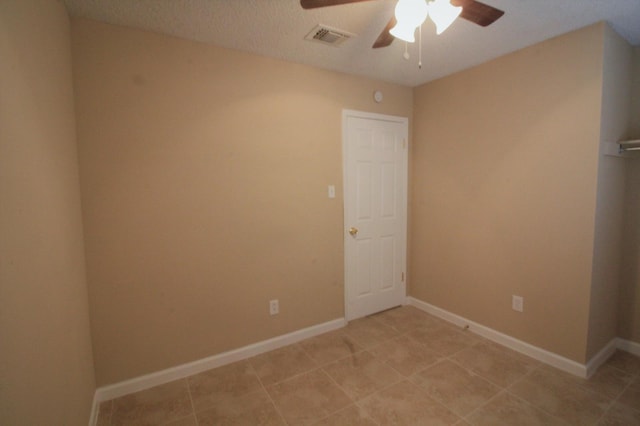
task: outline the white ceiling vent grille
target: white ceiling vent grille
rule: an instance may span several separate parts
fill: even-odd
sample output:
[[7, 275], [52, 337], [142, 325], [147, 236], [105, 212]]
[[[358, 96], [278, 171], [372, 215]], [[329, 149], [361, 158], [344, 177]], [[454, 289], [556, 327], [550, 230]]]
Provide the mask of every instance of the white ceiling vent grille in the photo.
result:
[[309, 32], [305, 38], [307, 40], [314, 41], [329, 45], [336, 46], [340, 45], [350, 38], [356, 35], [345, 31], [333, 28], [323, 25], [318, 25]]

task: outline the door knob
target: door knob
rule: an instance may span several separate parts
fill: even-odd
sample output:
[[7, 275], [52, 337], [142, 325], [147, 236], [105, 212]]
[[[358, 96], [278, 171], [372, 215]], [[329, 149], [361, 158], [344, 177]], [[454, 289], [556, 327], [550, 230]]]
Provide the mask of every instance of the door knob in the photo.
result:
[[352, 236], [356, 236], [358, 232], [358, 229], [354, 227], [351, 227], [349, 230], [349, 234]]

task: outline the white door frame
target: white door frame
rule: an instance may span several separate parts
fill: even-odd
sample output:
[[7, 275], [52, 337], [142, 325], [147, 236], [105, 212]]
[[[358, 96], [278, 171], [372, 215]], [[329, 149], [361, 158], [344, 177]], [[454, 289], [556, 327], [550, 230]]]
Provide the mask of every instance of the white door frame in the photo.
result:
[[347, 191], [347, 119], [351, 117], [392, 122], [396, 123], [403, 124], [405, 129], [406, 153], [406, 163], [405, 172], [403, 176], [404, 183], [403, 187], [404, 193], [404, 213], [402, 218], [403, 222], [404, 235], [403, 266], [403, 275], [404, 279], [402, 283], [405, 297], [406, 299], [406, 276], [408, 233], [407, 227], [408, 223], [407, 219], [408, 213], [408, 117], [387, 115], [360, 111], [354, 110], [344, 109], [342, 115], [342, 134], [343, 174], [343, 236], [344, 258], [344, 293], [345, 319], [348, 321], [353, 319], [353, 314], [350, 310], [349, 305], [349, 299], [347, 281], [347, 256], [346, 243], [349, 236], [348, 231], [348, 222], [349, 218], [348, 214]]

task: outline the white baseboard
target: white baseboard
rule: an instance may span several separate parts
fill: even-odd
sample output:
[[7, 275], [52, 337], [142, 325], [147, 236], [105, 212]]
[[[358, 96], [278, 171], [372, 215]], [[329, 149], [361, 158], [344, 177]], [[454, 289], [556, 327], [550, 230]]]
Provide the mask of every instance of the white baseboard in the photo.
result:
[[[99, 406], [101, 402], [183, 378], [214, 368], [252, 357], [321, 334], [344, 327], [346, 323], [344, 317], [233, 350], [199, 360], [96, 389], [93, 400], [89, 426], [95, 426], [98, 419]], [[614, 339], [597, 354], [585, 365], [532, 345], [415, 298], [408, 296], [405, 303], [461, 327], [468, 326], [470, 331], [504, 346], [517, 351], [554, 367], [583, 378], [589, 377], [618, 349], [640, 356], [640, 343], [618, 338]]]
[[628, 352], [637, 356], [640, 356], [640, 343], [620, 338], [617, 339], [616, 347], [621, 350]]
[[345, 326], [346, 322], [344, 318], [340, 318], [256, 343], [240, 348], [195, 361], [114, 384], [98, 388], [95, 393], [90, 426], [94, 425], [97, 418], [97, 413], [100, 402], [115, 398], [200, 373], [207, 370], [225, 365], [292, 344], [302, 340], [322, 334]]
[[469, 330], [492, 341], [514, 350], [542, 362], [574, 375], [585, 378], [588, 377], [588, 370], [587, 366], [517, 339], [497, 331], [435, 306], [412, 297], [408, 297], [408, 304], [435, 316], [462, 327], [468, 326]]
[[91, 411], [90, 413], [89, 426], [95, 426], [97, 423], [99, 411], [99, 403], [97, 399], [96, 392], [94, 392], [94, 395], [92, 403]]
[[586, 378], [590, 378], [597, 370], [600, 366], [604, 364], [613, 354], [617, 348], [619, 339], [618, 338], [614, 338], [603, 348], [594, 356], [590, 359], [586, 365]]

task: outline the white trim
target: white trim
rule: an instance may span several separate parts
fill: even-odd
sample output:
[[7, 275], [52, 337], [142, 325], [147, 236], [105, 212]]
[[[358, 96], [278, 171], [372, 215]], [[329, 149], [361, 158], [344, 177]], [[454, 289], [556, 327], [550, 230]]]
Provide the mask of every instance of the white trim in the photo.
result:
[[90, 413], [89, 426], [96, 426], [97, 424], [98, 417], [99, 413], [99, 404], [97, 396], [97, 391], [96, 391], [93, 398], [91, 411]]
[[588, 371], [587, 366], [512, 337], [497, 331], [435, 306], [412, 297], [408, 297], [408, 304], [440, 318], [462, 327], [468, 326], [469, 330], [477, 334], [504, 346], [526, 355], [537, 360], [579, 377], [586, 378]]
[[640, 343], [620, 338], [614, 338], [584, 365], [559, 355], [514, 338], [450, 312], [415, 298], [408, 296], [406, 303], [435, 316], [461, 327], [468, 326], [469, 330], [490, 340], [571, 374], [584, 378], [589, 378], [612, 356], [616, 349], [640, 356]]
[[346, 117], [353, 117], [367, 119], [386, 121], [401, 123], [406, 123], [408, 126], [408, 119], [407, 117], [382, 114], [360, 111], [357, 110], [343, 109], [343, 122]]
[[600, 366], [604, 364], [613, 354], [616, 350], [619, 339], [613, 338], [608, 344], [599, 351], [596, 355], [592, 357], [586, 365], [586, 378], [590, 378], [597, 370]]
[[404, 242], [402, 271], [404, 274], [404, 281], [402, 282], [403, 294], [402, 298], [406, 300], [407, 294], [407, 272], [408, 252], [407, 248], [408, 240], [408, 218], [409, 194], [408, 190], [409, 180], [409, 117], [381, 114], [348, 109], [342, 109], [342, 157], [343, 187], [343, 235], [344, 257], [344, 296], [345, 318], [348, 321], [355, 319], [355, 315], [350, 307], [349, 293], [348, 261], [347, 257], [348, 253], [346, 246], [347, 232], [346, 228], [349, 220], [348, 196], [347, 191], [348, 185], [347, 160], [348, 162], [347, 150], [348, 128], [347, 124], [348, 118], [357, 118], [397, 123], [403, 125], [405, 143], [404, 148], [406, 151], [404, 159], [403, 191], [404, 201], [403, 212]]
[[620, 338], [617, 339], [616, 347], [621, 350], [628, 352], [637, 356], [640, 356], [640, 343]]
[[96, 406], [101, 402], [183, 378], [257, 355], [292, 344], [311, 337], [344, 327], [346, 323], [344, 317], [299, 330], [233, 350], [174, 367], [103, 387], [97, 389], [94, 398], [94, 407], [92, 411], [92, 419], [97, 410]]

